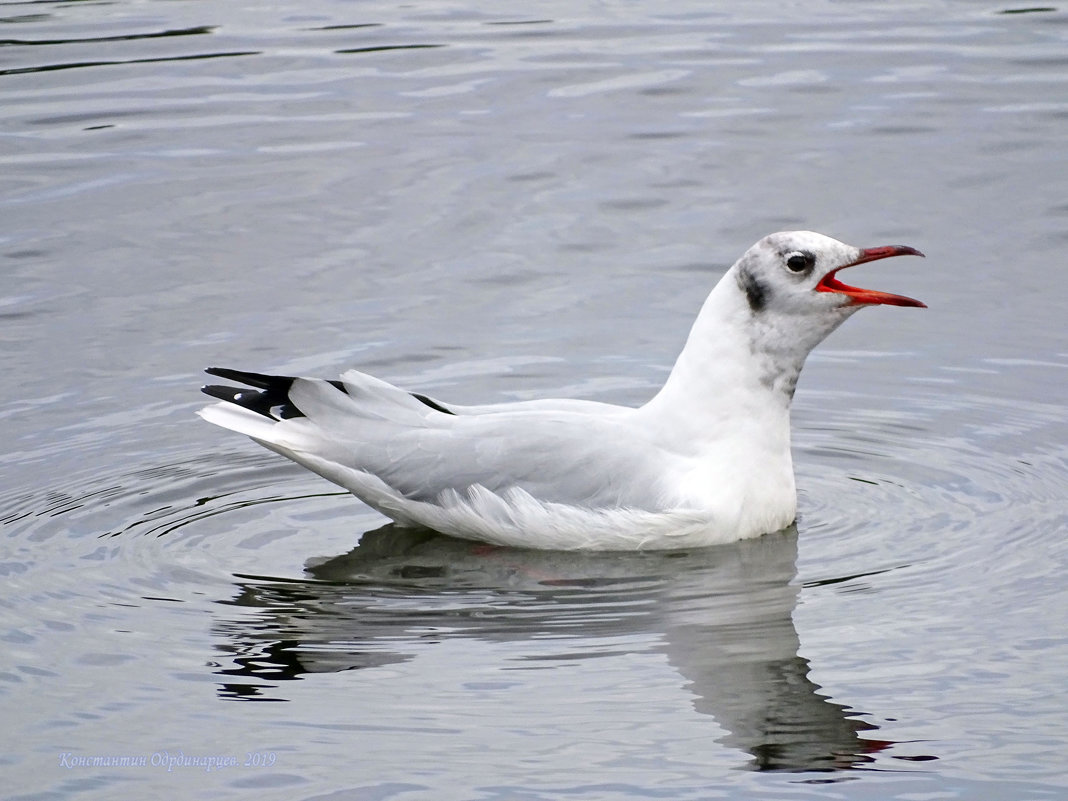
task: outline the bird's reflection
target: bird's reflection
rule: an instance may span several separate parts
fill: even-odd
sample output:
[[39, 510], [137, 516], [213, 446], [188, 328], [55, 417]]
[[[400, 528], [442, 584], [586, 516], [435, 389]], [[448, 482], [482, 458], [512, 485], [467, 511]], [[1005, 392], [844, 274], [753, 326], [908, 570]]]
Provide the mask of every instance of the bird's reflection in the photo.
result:
[[232, 606], [249, 607], [247, 614], [234, 610], [215, 626], [226, 660], [218, 665], [224, 697], [261, 700], [285, 700], [278, 683], [319, 673], [371, 668], [414, 659], [426, 642], [458, 637], [507, 642], [565, 633], [594, 640], [638, 635], [664, 653], [684, 680], [696, 711], [709, 715], [728, 733], [719, 742], [748, 753], [753, 769], [803, 771], [856, 767], [872, 760], [870, 754], [888, 744], [858, 735], [877, 728], [823, 695], [808, 677], [809, 663], [798, 655], [799, 639], [791, 617], [799, 592], [794, 577], [798, 535], [792, 530], [726, 546], [683, 552], [583, 554], [496, 548], [388, 525], [364, 535], [359, 545], [344, 556], [309, 561], [302, 581], [242, 576]]

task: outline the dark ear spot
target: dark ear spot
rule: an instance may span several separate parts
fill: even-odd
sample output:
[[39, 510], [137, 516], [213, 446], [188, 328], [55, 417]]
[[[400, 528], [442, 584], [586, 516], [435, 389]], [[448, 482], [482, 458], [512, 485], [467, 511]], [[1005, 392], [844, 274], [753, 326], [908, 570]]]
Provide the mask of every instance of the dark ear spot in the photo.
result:
[[743, 268], [738, 271], [737, 279], [740, 287], [745, 293], [751, 310], [755, 313], [762, 311], [766, 307], [768, 288], [756, 278], [748, 269]]

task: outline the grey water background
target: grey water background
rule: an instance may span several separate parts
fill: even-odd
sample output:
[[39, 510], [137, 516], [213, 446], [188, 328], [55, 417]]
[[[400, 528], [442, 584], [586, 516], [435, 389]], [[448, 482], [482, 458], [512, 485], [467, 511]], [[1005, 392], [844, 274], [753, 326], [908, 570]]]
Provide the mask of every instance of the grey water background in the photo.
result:
[[[1067, 798], [1068, 456], [1065, 397], [1068, 386], [1068, 9], [985, 2], [612, 3], [292, 2], [84, 2], [0, 2], [0, 433], [0, 780], [5, 798], [563, 799], [1056, 799]], [[491, 549], [393, 529], [361, 503], [241, 438], [197, 421], [199, 370], [209, 364], [330, 376], [353, 366], [457, 403], [565, 395], [640, 404], [663, 380], [707, 291], [748, 244], [772, 231], [803, 226], [864, 246], [905, 242], [929, 257], [857, 267], [848, 281], [922, 298], [931, 308], [864, 310], [812, 356], [795, 397], [795, 459], [801, 502], [796, 529], [734, 546], [671, 554], [565, 555]]]

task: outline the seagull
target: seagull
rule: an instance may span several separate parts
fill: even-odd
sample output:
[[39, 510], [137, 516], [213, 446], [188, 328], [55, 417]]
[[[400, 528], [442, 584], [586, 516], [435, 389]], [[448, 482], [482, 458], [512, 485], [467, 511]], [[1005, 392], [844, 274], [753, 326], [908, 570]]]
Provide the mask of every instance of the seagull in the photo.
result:
[[816, 232], [796, 231], [771, 234], [753, 245], [721, 278], [703, 304], [682, 351], [662, 388], [640, 408], [579, 399], [544, 399], [484, 405], [455, 405], [403, 389], [354, 369], [333, 380], [268, 375], [213, 367], [206, 373], [253, 388], [210, 385], [201, 390], [220, 401], [198, 411], [203, 419], [247, 436], [347, 490], [400, 526], [426, 528], [454, 537], [511, 547], [562, 550], [631, 550], [705, 547], [780, 531], [795, 522], [797, 500], [790, 441], [790, 407], [801, 369], [810, 351], [857, 310], [872, 305], [926, 307], [913, 298], [846, 285], [837, 276], [842, 269], [890, 257], [923, 254], [911, 246], [895, 245], [859, 249]]

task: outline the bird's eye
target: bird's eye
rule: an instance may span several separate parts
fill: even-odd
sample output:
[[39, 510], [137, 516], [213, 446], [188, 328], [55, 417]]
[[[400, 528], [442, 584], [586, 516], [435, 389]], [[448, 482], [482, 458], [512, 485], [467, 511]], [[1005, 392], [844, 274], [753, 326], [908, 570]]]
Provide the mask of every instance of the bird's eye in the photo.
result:
[[805, 252], [795, 252], [790, 254], [786, 258], [786, 264], [789, 269], [796, 273], [803, 273], [811, 271], [815, 264], [815, 258], [813, 254]]

